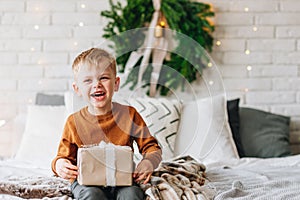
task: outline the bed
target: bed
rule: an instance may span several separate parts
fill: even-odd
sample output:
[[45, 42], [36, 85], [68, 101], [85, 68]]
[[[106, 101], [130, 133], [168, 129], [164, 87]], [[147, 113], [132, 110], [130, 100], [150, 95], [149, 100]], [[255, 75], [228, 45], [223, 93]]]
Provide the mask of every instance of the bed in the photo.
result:
[[[300, 199], [300, 176], [298, 172], [300, 163], [300, 155], [291, 151], [291, 146], [297, 145], [298, 139], [297, 135], [290, 134], [290, 121], [289, 117], [249, 108], [240, 108], [238, 99], [228, 101], [225, 95], [222, 94], [187, 102], [183, 102], [164, 98], [123, 98], [117, 97], [116, 101], [133, 106], [139, 111], [149, 127], [150, 131], [158, 140], [163, 149], [163, 162], [155, 171], [149, 184], [141, 185], [148, 199], [230, 199], [234, 198], [243, 199]], [[22, 122], [25, 129], [20, 133], [13, 133], [22, 136], [16, 144], [18, 148], [14, 157], [0, 160], [0, 199], [72, 199], [69, 182], [54, 176], [50, 168], [50, 163], [56, 153], [57, 147], [66, 117], [71, 113], [81, 108], [85, 104], [70, 91], [63, 95], [38, 93], [35, 104], [28, 106], [26, 117]], [[134, 153], [135, 162], [139, 161], [141, 155]], [[253, 124], [260, 124], [262, 126], [253, 126]]]

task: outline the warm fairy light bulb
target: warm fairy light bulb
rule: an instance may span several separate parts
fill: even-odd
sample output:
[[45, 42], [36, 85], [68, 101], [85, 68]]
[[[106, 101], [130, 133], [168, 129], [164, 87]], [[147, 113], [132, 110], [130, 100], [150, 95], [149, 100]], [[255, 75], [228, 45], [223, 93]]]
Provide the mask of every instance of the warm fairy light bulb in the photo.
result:
[[6, 120], [0, 120], [0, 127], [4, 126], [6, 124]]
[[35, 11], [39, 11], [40, 9], [37, 5], [34, 9]]
[[86, 5], [85, 4], [81, 4], [81, 8], [86, 8]]
[[39, 25], [34, 25], [34, 29], [37, 30], [39, 30]]
[[81, 27], [85, 25], [84, 24], [83, 22], [79, 22], [79, 24], [77, 24]]
[[255, 26], [253, 28], [254, 33], [255, 32], [259, 29]]
[[248, 6], [247, 8], [246, 6], [244, 9], [245, 12], [248, 12], [249, 10]]
[[39, 85], [42, 85], [43, 83], [42, 79], [41, 81], [40, 79], [38, 82]]
[[212, 81], [213, 80], [209, 81], [209, 85], [213, 85], [215, 83]]
[[35, 51], [35, 49], [36, 48], [32, 47], [31, 46], [30, 51], [34, 52], [32, 51]]
[[26, 101], [30, 104], [34, 103], [32, 102], [34, 101], [30, 98]]
[[249, 90], [250, 89], [246, 88], [245, 87], [244, 92], [248, 92]]
[[213, 65], [210, 61], [207, 65], [208, 67], [212, 67]]
[[248, 71], [251, 71], [252, 70], [252, 66], [249, 65], [246, 67]]
[[245, 50], [245, 54], [248, 55], [250, 54], [250, 50], [246, 49], [248, 50]]
[[219, 46], [221, 45], [221, 41], [217, 40], [219, 41], [216, 41], [216, 45]]
[[77, 46], [78, 44], [79, 43], [75, 41], [73, 44], [75, 45], [73, 46]]
[[164, 21], [160, 21], [160, 26], [164, 27], [165, 26], [165, 22]]

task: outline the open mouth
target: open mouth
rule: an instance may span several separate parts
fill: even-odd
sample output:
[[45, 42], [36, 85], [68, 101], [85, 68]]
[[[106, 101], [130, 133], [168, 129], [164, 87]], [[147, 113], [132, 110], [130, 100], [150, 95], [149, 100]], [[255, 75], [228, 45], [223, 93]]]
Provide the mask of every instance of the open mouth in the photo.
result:
[[96, 92], [90, 95], [93, 97], [100, 97], [105, 95], [105, 92]]

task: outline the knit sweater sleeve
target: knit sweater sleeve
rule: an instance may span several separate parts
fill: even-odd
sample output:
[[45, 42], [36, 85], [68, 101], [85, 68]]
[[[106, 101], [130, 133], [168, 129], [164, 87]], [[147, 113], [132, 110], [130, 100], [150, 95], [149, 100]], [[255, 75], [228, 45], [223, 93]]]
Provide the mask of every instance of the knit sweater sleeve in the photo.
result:
[[162, 159], [162, 153], [161, 148], [158, 143], [156, 139], [151, 135], [149, 130], [146, 124], [143, 119], [137, 111], [135, 111], [133, 116], [132, 135], [138, 146], [139, 150], [139, 152], [143, 155], [143, 159], [145, 159], [149, 160], [152, 164], [154, 168], [157, 168]]
[[56, 162], [58, 159], [63, 158], [70, 160], [73, 165], [76, 165], [77, 153], [77, 151], [78, 147], [76, 143], [78, 143], [77, 139], [75, 137], [75, 131], [76, 131], [74, 123], [74, 118], [72, 114], [67, 120], [65, 124], [61, 140], [60, 141], [57, 154], [56, 156], [51, 163], [52, 170], [57, 176], [56, 167], [55, 169]]

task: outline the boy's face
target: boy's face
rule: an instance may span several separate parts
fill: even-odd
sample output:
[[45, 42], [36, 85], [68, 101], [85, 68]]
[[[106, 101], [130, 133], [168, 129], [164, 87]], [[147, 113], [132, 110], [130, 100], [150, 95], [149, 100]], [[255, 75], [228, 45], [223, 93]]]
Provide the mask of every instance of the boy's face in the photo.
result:
[[118, 91], [120, 79], [115, 76], [111, 67], [110, 66], [106, 67], [89, 67], [84, 65], [79, 68], [75, 82], [73, 83], [73, 87], [75, 91], [78, 95], [83, 97], [83, 98], [88, 104], [88, 108], [90, 113], [97, 115], [104, 114], [108, 112], [112, 109], [112, 98], [114, 91]]

